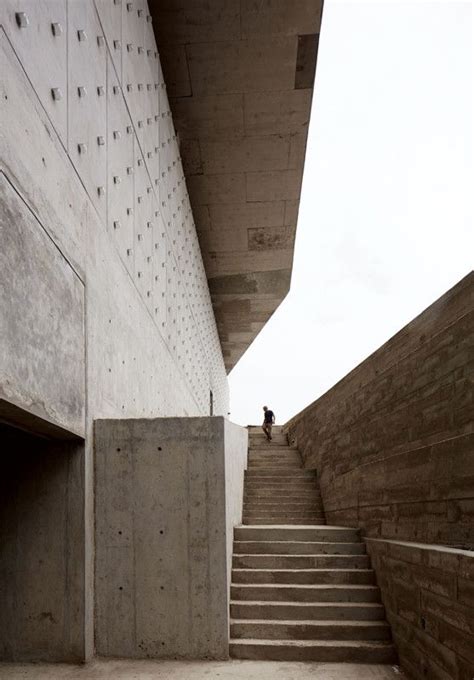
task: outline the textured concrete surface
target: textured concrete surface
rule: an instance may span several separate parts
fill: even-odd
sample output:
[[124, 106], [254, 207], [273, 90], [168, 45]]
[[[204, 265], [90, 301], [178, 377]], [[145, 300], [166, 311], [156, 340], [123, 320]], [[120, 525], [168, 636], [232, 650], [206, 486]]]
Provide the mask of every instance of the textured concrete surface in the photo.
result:
[[451, 545], [455, 547], [474, 547], [474, 344], [474, 273], [471, 272], [320, 398], [291, 420], [285, 428], [297, 442], [307, 469], [317, 469], [327, 522], [363, 527], [368, 536]]
[[380, 665], [313, 663], [263, 662], [246, 661], [212, 662], [182, 662], [118, 661], [95, 661], [87, 666], [78, 667], [59, 665], [0, 665], [0, 674], [3, 680], [176, 680], [206, 680], [210, 679], [231, 680], [394, 680], [403, 676], [396, 667]]
[[[0, 132], [0, 168], [35, 216], [38, 230], [43, 230], [84, 283], [88, 316], [85, 326], [86, 355], [93, 366], [87, 383], [90, 415], [200, 415], [209, 414], [209, 391], [213, 392], [216, 415], [228, 413], [228, 387], [209, 291], [181, 164], [180, 155], [146, 2], [124, 3], [83, 1], [74, 3], [66, 14], [66, 0], [23, 3], [29, 24], [19, 29], [14, 13], [20, 9], [16, 0], [0, 2], [0, 64], [3, 120]], [[56, 101], [51, 97], [53, 88], [60, 88], [63, 97]], [[48, 262], [44, 248], [37, 253], [37, 260]], [[51, 25], [60, 24], [60, 34], [54, 36]]]
[[[229, 585], [231, 580], [233, 545], [233, 537], [234, 527], [242, 523], [244, 487], [244, 477], [248, 459], [248, 430], [224, 419], [225, 489], [226, 511], [226, 542], [227, 576]], [[228, 596], [230, 596], [230, 588], [228, 588]]]
[[[85, 454], [82, 458], [83, 497], [78, 509], [82, 535], [78, 537], [81, 603], [77, 611], [82, 618], [83, 633], [76, 638], [85, 659], [93, 654], [94, 550], [92, 423], [95, 418], [208, 415], [212, 390], [215, 415], [228, 413], [228, 385], [213, 309], [181, 163], [179, 148], [146, 2], [34, 0], [0, 2], [0, 96], [3, 110], [0, 131], [0, 171], [2, 179], [2, 245], [9, 268], [2, 262], [2, 318], [8, 321], [7, 343], [0, 351], [0, 414], [10, 419], [13, 405], [27, 414], [32, 431], [44, 432], [38, 418], [60, 425], [66, 434], [77, 433], [85, 437]], [[23, 27], [15, 12], [25, 12]], [[62, 491], [74, 493], [67, 485]]]
[[290, 284], [294, 243], [323, 4], [323, 0], [299, 0], [292, 2], [262, 2], [231, 0], [216, 0], [212, 3], [184, 3], [179, 0], [164, 2], [155, 1], [150, 6], [175, 122], [180, 138], [180, 148], [219, 329], [226, 367], [231, 369], [287, 293]]
[[85, 431], [84, 284], [48, 237], [16, 191], [0, 171], [0, 300], [0, 314], [2, 333], [0, 352], [0, 398], [11, 404], [28, 409], [30, 413], [75, 434], [83, 436]]
[[[234, 522], [240, 519], [243, 478], [247, 447], [246, 429], [228, 423], [221, 417], [203, 418], [169, 418], [142, 420], [105, 420], [96, 422], [96, 649], [99, 656], [121, 656], [133, 658], [228, 658], [230, 568], [229, 550]], [[232, 475], [226, 475], [226, 464], [233, 457]]]
[[367, 548], [374, 567], [402, 665], [412, 678], [438, 678], [471, 680], [474, 676], [474, 552], [426, 544], [374, 539], [367, 539]]

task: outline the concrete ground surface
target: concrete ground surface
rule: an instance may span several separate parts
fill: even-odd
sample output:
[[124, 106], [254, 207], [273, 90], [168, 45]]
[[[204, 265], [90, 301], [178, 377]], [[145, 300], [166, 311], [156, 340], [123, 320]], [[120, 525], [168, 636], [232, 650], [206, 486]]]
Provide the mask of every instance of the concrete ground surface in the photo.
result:
[[104, 660], [81, 666], [58, 664], [0, 664], [0, 680], [195, 680], [208, 680], [216, 678], [223, 680], [393, 680], [404, 677], [397, 666], [381, 665], [317, 663], [247, 661], [209, 662], [203, 661], [188, 662], [172, 661], [158, 661]]

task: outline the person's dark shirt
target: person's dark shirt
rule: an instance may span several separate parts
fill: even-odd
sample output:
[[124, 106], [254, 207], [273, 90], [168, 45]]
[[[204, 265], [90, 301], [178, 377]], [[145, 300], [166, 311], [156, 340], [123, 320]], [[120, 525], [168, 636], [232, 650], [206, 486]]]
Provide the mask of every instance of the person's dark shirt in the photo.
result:
[[267, 423], [271, 423], [273, 422], [274, 412], [268, 409], [265, 413], [264, 418], [265, 422]]

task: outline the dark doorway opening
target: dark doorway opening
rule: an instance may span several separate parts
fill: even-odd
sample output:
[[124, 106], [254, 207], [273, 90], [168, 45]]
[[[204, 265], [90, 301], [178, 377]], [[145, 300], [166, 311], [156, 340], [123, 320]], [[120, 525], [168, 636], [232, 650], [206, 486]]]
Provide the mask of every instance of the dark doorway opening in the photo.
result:
[[84, 639], [84, 445], [82, 440], [61, 440], [23, 430], [9, 423], [0, 422], [0, 449], [2, 453], [2, 472], [0, 483], [0, 659], [7, 661], [83, 661]]

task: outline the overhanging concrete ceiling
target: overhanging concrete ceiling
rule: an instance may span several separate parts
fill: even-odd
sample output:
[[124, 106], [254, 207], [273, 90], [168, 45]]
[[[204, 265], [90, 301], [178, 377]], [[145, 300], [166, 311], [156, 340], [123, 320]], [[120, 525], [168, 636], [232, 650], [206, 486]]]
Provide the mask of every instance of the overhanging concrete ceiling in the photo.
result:
[[323, 0], [149, 0], [150, 7], [176, 129], [179, 135], [182, 158], [211, 293], [226, 366], [230, 371], [286, 295], [290, 285], [294, 245], [322, 10]]

